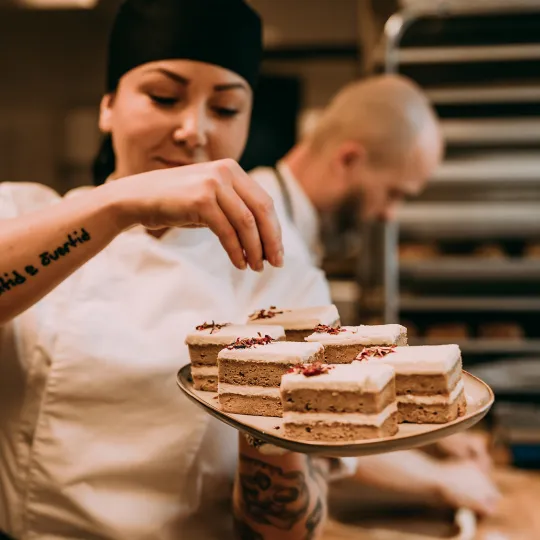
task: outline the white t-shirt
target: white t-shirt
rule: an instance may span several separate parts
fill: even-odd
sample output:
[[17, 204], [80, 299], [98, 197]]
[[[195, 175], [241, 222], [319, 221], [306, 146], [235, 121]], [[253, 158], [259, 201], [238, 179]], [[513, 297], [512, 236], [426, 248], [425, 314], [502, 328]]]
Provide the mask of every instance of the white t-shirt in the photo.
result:
[[[205, 320], [242, 322], [252, 310], [274, 305], [289, 307], [328, 304], [329, 289], [322, 273], [309, 264], [309, 254], [295, 230], [284, 222], [285, 270], [267, 268], [262, 274], [235, 271], [216, 238], [207, 230], [170, 230], [158, 241], [139, 226], [118, 236], [110, 245], [29, 310], [0, 329], [0, 529], [20, 540], [74, 539], [149, 540], [225, 539], [232, 536], [231, 485], [237, 459], [237, 433], [189, 402], [176, 387], [176, 371], [189, 361], [184, 335]], [[0, 183], [0, 220], [55, 205], [61, 199], [56, 193], [38, 184], [16, 184]]]

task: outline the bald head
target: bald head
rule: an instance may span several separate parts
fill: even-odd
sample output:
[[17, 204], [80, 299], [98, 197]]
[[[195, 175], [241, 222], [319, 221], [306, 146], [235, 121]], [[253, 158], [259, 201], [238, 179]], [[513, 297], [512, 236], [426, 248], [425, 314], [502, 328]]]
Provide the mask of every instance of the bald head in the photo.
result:
[[349, 84], [338, 93], [323, 113], [315, 129], [308, 138], [307, 142], [317, 149], [332, 143], [339, 143], [346, 140], [354, 140], [360, 142], [367, 151], [369, 159], [375, 164], [391, 164], [401, 162], [424, 135], [433, 136], [438, 143], [438, 152], [442, 153], [442, 140], [436, 116], [426, 97], [415, 83], [405, 77], [394, 75], [382, 75]]
[[442, 158], [443, 142], [436, 114], [419, 87], [411, 81], [401, 76], [382, 75], [349, 84], [338, 93], [322, 114], [314, 130], [304, 138], [286, 158], [288, 163], [315, 207], [322, 211], [331, 210], [350, 198], [357, 196], [361, 197], [364, 218], [390, 219], [402, 198], [419, 194]]

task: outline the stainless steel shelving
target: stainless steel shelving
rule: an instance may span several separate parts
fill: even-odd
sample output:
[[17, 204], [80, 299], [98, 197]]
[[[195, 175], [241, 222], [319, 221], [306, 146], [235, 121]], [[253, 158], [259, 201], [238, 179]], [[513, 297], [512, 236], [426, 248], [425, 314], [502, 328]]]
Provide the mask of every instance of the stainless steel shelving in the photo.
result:
[[[540, 359], [540, 326], [531, 323], [540, 312], [540, 259], [525, 259], [520, 251], [529, 242], [540, 242], [540, 55], [540, 2], [523, 1], [474, 3], [463, 1], [448, 2], [433, 0], [396, 14], [387, 22], [384, 61], [385, 71], [409, 75], [422, 87], [441, 116], [448, 157], [435, 175], [425, 196], [402, 207], [396, 224], [390, 224], [379, 237], [384, 243], [384, 253], [378, 262], [383, 288], [381, 313], [387, 322], [420, 318], [431, 323], [474, 321], [472, 327], [484, 321], [526, 321], [527, 335], [524, 339], [498, 339], [472, 338], [457, 340], [466, 356], [535, 355]], [[448, 256], [441, 250], [442, 256], [399, 261], [398, 245], [405, 241], [435, 245], [458, 243], [465, 244], [497, 242], [512, 246], [513, 251], [500, 259], [476, 258], [472, 255]], [[410, 343], [436, 344], [441, 340], [418, 338]], [[512, 290], [513, 285], [520, 285], [521, 291]]]

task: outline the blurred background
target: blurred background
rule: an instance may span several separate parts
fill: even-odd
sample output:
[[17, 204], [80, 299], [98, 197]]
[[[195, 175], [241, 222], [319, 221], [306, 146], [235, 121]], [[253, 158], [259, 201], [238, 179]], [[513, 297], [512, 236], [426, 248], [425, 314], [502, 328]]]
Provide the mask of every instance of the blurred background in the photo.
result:
[[[325, 268], [331, 280], [333, 296], [346, 324], [400, 322], [408, 327], [411, 344], [457, 342], [462, 348], [465, 368], [486, 380], [496, 391], [497, 403], [483, 426], [501, 469], [500, 480], [506, 499], [502, 513], [484, 526], [485, 538], [540, 539], [540, 522], [532, 516], [540, 501], [540, 423], [540, 60], [540, 1], [268, 0], [250, 0], [265, 22], [264, 76], [257, 94], [251, 137], [242, 163], [247, 170], [259, 165], [273, 165], [316, 120], [318, 112], [345, 83], [374, 73], [397, 72], [413, 78], [426, 92], [441, 118], [447, 145], [446, 159], [421, 198], [405, 203], [395, 223], [365, 225], [358, 221], [354, 204], [324, 219]], [[62, 193], [91, 182], [90, 167], [100, 141], [96, 116], [104, 85], [103, 75], [108, 30], [120, 0], [0, 0], [0, 180], [5, 181], [40, 181]], [[365, 515], [360, 525], [334, 529], [330, 538], [372, 538]], [[388, 532], [375, 538], [431, 538], [425, 517], [420, 531]], [[448, 528], [436, 538], [457, 537]]]

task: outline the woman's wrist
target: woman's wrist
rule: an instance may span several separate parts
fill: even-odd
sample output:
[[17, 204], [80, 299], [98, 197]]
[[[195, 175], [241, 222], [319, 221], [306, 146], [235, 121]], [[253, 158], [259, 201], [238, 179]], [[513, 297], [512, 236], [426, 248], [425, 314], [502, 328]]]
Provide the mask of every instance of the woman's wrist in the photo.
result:
[[101, 209], [110, 221], [115, 230], [115, 234], [119, 234], [125, 230], [137, 225], [141, 222], [139, 205], [136, 198], [126, 190], [125, 180], [115, 180], [96, 188], [95, 194]]

